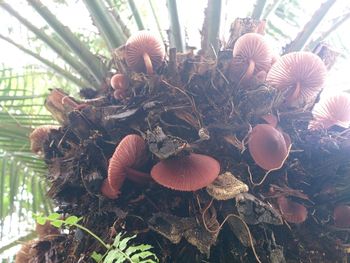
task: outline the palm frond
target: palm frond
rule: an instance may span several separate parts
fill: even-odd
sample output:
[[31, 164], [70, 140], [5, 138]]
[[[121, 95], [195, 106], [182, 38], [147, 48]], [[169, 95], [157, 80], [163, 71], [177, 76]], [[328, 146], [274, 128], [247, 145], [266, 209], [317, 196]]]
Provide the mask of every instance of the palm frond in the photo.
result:
[[25, 53], [30, 55], [35, 58], [41, 62], [45, 65], [52, 69], [56, 72], [72, 82], [81, 88], [85, 87], [90, 85], [88, 83], [81, 80], [73, 75], [68, 71], [60, 67], [56, 64], [35, 53], [30, 50], [11, 40], [11, 39], [0, 34], [0, 38], [13, 45], [24, 52]]
[[328, 0], [322, 4], [319, 9], [315, 11], [315, 12], [309, 21], [305, 25], [303, 29], [299, 33], [295, 39], [290, 43], [287, 46], [284, 50], [284, 54], [295, 51], [300, 51], [305, 45], [310, 37], [317, 27], [321, 22], [332, 6], [335, 4], [336, 0]]
[[170, 26], [169, 33], [169, 38], [170, 48], [176, 47], [174, 48], [176, 48], [178, 52], [183, 52], [185, 49], [184, 39], [182, 31], [182, 26], [181, 28], [180, 21], [177, 6], [176, 0], [167, 0], [167, 4], [169, 15]]
[[17, 223], [27, 220], [28, 215], [33, 211], [50, 212], [52, 208], [49, 199], [45, 198], [46, 186], [42, 185], [42, 177], [46, 172], [46, 166], [44, 162], [30, 151], [30, 143], [28, 137], [34, 126], [53, 123], [53, 120], [43, 106], [45, 97], [41, 94], [44, 90], [38, 92], [36, 85], [43, 80], [41, 74], [34, 74], [35, 70], [29, 67], [25, 72], [18, 75], [11, 69], [6, 69], [0, 70], [0, 180], [0, 235], [7, 231], [8, 224], [3, 224], [6, 219], [9, 223], [13, 220]]
[[132, 0], [128, 0], [129, 6], [131, 10], [137, 26], [139, 30], [144, 30], [145, 28], [142, 21], [141, 16], [137, 7], [134, 1]]
[[0, 1], [0, 7], [1, 7], [14, 17], [33, 33], [42, 41], [46, 44], [54, 51], [70, 66], [87, 82], [94, 83], [94, 78], [89, 73], [86, 67], [75, 57], [70, 54], [68, 46], [62, 41], [58, 42], [52, 37], [46, 34], [43, 30], [38, 28], [20, 14], [7, 3], [3, 1]]
[[156, 13], [154, 5], [152, 0], [148, 0], [149, 2], [150, 7], [152, 12], [152, 14], [155, 20], [157, 28], [161, 37], [164, 43], [165, 39], [163, 33], [163, 32], [160, 21], [159, 21], [157, 13]]
[[205, 13], [205, 17], [202, 29], [202, 39], [201, 44], [202, 52], [207, 55], [211, 55], [216, 54], [219, 48], [219, 38], [221, 10], [222, 0], [208, 0], [208, 4]]
[[254, 7], [251, 17], [254, 19], [259, 20], [261, 17], [265, 7], [266, 3], [267, 0], [257, 0]]
[[74, 34], [68, 27], [64, 26], [48, 8], [38, 0], [28, 0], [29, 3], [55, 31], [64, 41], [70, 48], [80, 59], [94, 77], [97, 84], [102, 85], [107, 70], [105, 65], [100, 59], [90, 52], [90, 51]]
[[111, 13], [108, 12], [108, 8], [104, 3], [104, 1], [94, 1], [84, 0], [84, 4], [89, 11], [91, 16], [101, 35], [106, 43], [108, 47], [111, 52], [116, 48], [120, 46], [125, 43], [126, 37], [122, 29], [118, 23], [114, 18]]

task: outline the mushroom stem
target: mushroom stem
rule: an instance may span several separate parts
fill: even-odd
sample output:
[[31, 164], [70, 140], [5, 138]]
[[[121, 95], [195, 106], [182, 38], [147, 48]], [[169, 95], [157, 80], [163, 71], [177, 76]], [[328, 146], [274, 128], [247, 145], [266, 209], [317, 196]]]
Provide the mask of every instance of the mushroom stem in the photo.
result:
[[247, 69], [245, 73], [242, 78], [242, 80], [245, 80], [251, 78], [254, 72], [255, 68], [255, 63], [251, 58], [249, 61], [249, 64]]
[[145, 53], [143, 54], [143, 58], [145, 65], [147, 74], [151, 75], [152, 73], [153, 75], [153, 67], [152, 62], [149, 55], [147, 54], [149, 53]]
[[299, 83], [298, 81], [294, 89], [292, 94], [289, 96], [288, 101], [289, 102], [296, 100], [299, 96], [301, 89], [300, 81]]

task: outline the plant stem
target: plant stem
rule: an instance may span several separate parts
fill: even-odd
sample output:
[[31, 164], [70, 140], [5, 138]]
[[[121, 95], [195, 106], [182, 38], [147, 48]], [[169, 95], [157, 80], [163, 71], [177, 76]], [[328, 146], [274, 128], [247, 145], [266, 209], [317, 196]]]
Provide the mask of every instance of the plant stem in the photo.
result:
[[348, 13], [344, 15], [332, 25], [331, 26], [328, 30], [324, 32], [315, 40], [309, 43], [307, 47], [308, 50], [313, 50], [319, 43], [323, 41], [331, 34], [339, 28], [343, 23], [349, 19], [350, 19], [350, 13]]
[[257, 0], [252, 13], [251, 17], [254, 19], [259, 20], [263, 12], [266, 2], [266, 0]]
[[304, 46], [314, 31], [328, 12], [333, 5], [336, 1], [337, 0], [328, 0], [322, 4], [318, 10], [316, 10], [311, 19], [304, 27], [302, 31], [300, 31], [296, 38], [289, 44], [288, 44], [284, 50], [284, 54], [296, 51], [300, 51]]
[[208, 0], [208, 4], [205, 13], [205, 17], [202, 29], [202, 38], [201, 45], [202, 51], [205, 55], [214, 56], [217, 52], [219, 48], [219, 38], [221, 10], [222, 0]]
[[116, 48], [120, 46], [125, 43], [126, 37], [123, 32], [120, 26], [114, 19], [112, 15], [108, 11], [108, 9], [102, 1], [98, 1], [84, 0], [83, 2], [89, 11], [91, 15], [94, 22], [110, 50], [112, 52]]
[[[81, 229], [82, 230], [86, 232], [93, 237], [108, 250], [110, 249], [110, 246], [107, 244], [95, 234], [91, 231], [83, 226], [79, 224], [73, 224], [71, 225]], [[63, 220], [56, 220], [58, 221], [62, 221], [60, 222], [65, 223], [65, 221]]]
[[142, 21], [140, 14], [136, 6], [134, 1], [132, 0], [128, 0], [129, 6], [131, 10], [136, 23], [139, 30], [144, 30], [145, 28]]
[[169, 38], [170, 48], [176, 47], [174, 48], [176, 48], [178, 52], [183, 52], [185, 47], [183, 40], [183, 36], [180, 24], [177, 7], [176, 0], [167, 0], [167, 5], [169, 13], [170, 23]]
[[93, 76], [97, 84], [101, 86], [104, 80], [107, 70], [106, 66], [93, 54], [90, 51], [73, 33], [70, 29], [62, 24], [56, 17], [46, 6], [42, 4], [40, 0], [27, 0], [30, 4], [58, 34], [72, 50], [81, 60], [88, 69]]
[[153, 6], [152, 0], [148, 0], [149, 4], [151, 8], [152, 13], [156, 23], [159, 33], [163, 41], [165, 40], [164, 36], [162, 32], [162, 28], [161, 28], [159, 20], [156, 12], [155, 11], [154, 4]]
[[117, 11], [117, 10], [113, 4], [112, 4], [111, 0], [106, 0], [107, 6], [108, 4], [108, 9], [110, 9], [110, 12], [113, 17], [115, 20], [117, 24], [119, 24], [123, 32], [127, 39], [128, 38], [130, 37], [130, 31], [129, 29], [121, 18]]

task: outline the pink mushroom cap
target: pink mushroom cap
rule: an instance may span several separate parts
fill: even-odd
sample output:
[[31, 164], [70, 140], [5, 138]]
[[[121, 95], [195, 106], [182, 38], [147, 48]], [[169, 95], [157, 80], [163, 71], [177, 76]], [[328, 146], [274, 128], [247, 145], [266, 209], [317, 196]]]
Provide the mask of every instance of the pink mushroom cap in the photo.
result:
[[[105, 181], [102, 187], [102, 191], [106, 190], [106, 193], [109, 187], [111, 187], [112, 192], [119, 194], [121, 188], [130, 170], [140, 168], [144, 164], [147, 159], [147, 152], [146, 144], [142, 137], [138, 135], [132, 134], [128, 135], [121, 140], [109, 162], [108, 173], [108, 180], [109, 186]], [[133, 175], [137, 174], [139, 173], [135, 173]]]
[[239, 38], [236, 42], [233, 51], [233, 71], [236, 76], [239, 72], [243, 77], [244, 79], [248, 79], [253, 75], [263, 71], [267, 73], [271, 66], [272, 53], [265, 39], [262, 35], [255, 33], [246, 33]]
[[147, 31], [139, 31], [128, 39], [126, 43], [125, 50], [125, 59], [128, 66], [132, 69], [137, 72], [144, 72], [149, 74], [153, 74], [153, 69], [157, 69], [162, 63], [165, 57], [165, 48], [163, 42], [159, 38]]
[[266, 81], [274, 87], [282, 91], [287, 91], [287, 96], [286, 98], [289, 103], [301, 99], [307, 100], [315, 96], [323, 87], [327, 71], [323, 61], [316, 55], [310, 52], [293, 52], [283, 56], [274, 63], [267, 75]]
[[31, 148], [32, 152], [39, 154], [42, 152], [43, 144], [49, 137], [49, 134], [51, 130], [58, 130], [59, 128], [59, 126], [55, 125], [43, 125], [35, 128], [29, 136], [31, 143]]
[[333, 212], [334, 222], [335, 226], [343, 228], [349, 228], [350, 226], [350, 206], [348, 205], [340, 205], [336, 206]]
[[218, 161], [211, 157], [204, 155], [192, 153], [187, 156], [173, 158], [161, 161], [152, 168], [151, 173], [152, 178], [158, 183], [168, 188], [181, 191], [195, 191], [207, 186], [215, 180], [219, 174], [220, 170], [220, 165]]
[[121, 99], [125, 97], [125, 95], [127, 88], [127, 80], [124, 74], [117, 74], [113, 75], [110, 81], [110, 83], [113, 89], [115, 90], [114, 95], [116, 99]]
[[281, 167], [284, 161], [289, 154], [290, 140], [289, 136], [278, 130], [272, 126], [268, 124], [257, 124], [253, 129], [249, 137], [248, 144], [248, 148], [251, 155], [257, 165], [266, 170], [270, 170], [275, 169]]
[[350, 94], [346, 93], [338, 93], [340, 94], [333, 95], [320, 100], [314, 107], [312, 111], [313, 119], [310, 123], [309, 128], [313, 129], [322, 128], [327, 129], [335, 125], [345, 128], [348, 128], [350, 124]]
[[296, 202], [290, 200], [284, 196], [280, 196], [277, 200], [278, 205], [281, 212], [282, 217], [288, 222], [292, 223], [296, 223], [296, 224], [304, 222], [306, 220], [308, 212], [305, 206]]

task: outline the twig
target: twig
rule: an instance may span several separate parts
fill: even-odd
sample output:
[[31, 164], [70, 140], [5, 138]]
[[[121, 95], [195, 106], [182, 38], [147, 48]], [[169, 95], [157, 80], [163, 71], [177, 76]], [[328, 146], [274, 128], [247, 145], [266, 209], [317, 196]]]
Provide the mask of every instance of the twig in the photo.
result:
[[[244, 220], [239, 216], [234, 214], [231, 214], [227, 215], [223, 221], [219, 226], [217, 230], [212, 230], [208, 229], [207, 224], [206, 226], [205, 218], [204, 216], [207, 210], [209, 209], [213, 202], [213, 197], [210, 202], [203, 211], [202, 214], [202, 220], [205, 227], [208, 232], [215, 233], [219, 232], [223, 226], [230, 217], [234, 217], [240, 220], [243, 224], [246, 229], [247, 233], [248, 233], [249, 241], [250, 242], [253, 253], [258, 263], [262, 263], [259, 258], [256, 252], [254, 245], [253, 238], [250, 231], [248, 226]], [[198, 196], [196, 196], [199, 207], [201, 210], [201, 208]]]

